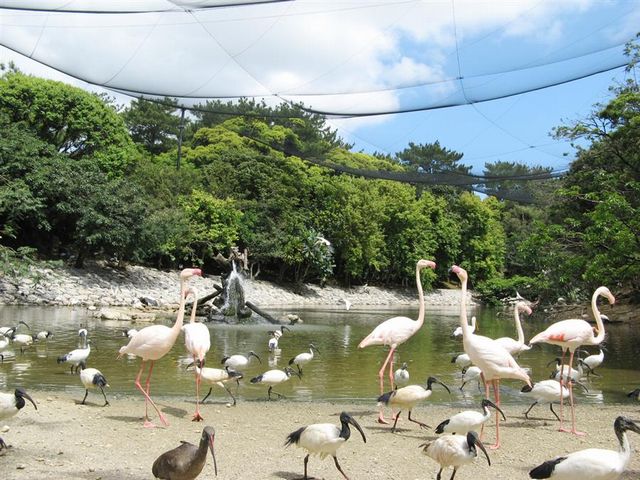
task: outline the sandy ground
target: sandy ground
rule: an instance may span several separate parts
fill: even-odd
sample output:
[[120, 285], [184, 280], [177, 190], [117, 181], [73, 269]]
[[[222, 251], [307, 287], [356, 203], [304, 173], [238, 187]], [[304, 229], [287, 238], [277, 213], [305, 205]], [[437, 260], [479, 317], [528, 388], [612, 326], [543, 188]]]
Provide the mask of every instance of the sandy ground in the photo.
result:
[[[102, 408], [102, 397], [91, 392], [86, 405], [78, 405], [79, 399], [69, 393], [30, 391], [40, 407], [36, 413], [30, 403], [16, 416], [4, 421], [10, 428], [1, 435], [11, 448], [0, 453], [0, 478], [6, 480], [25, 479], [152, 479], [151, 465], [158, 455], [178, 445], [181, 439], [197, 444], [203, 425], [213, 425], [216, 430], [216, 454], [220, 479], [293, 479], [302, 477], [304, 452], [301, 448], [283, 446], [287, 434], [308, 423], [339, 423], [338, 416], [341, 411], [348, 411], [361, 423], [367, 437], [366, 445], [356, 430], [352, 428], [352, 438], [337, 452], [340, 463], [350, 479], [435, 479], [438, 466], [431, 459], [423, 455], [417, 445], [434, 438], [432, 431], [422, 430], [402, 417], [397, 432], [393, 435], [388, 427], [375, 424], [375, 406], [364, 403], [302, 403], [286, 401], [240, 401], [236, 407], [227, 407], [219, 397], [203, 406], [204, 423], [196, 424], [190, 421], [195, 404], [187, 399], [161, 398], [158, 403], [171, 425], [165, 428], [147, 429], [142, 427], [143, 400], [137, 397], [109, 397], [112, 405]], [[616, 416], [621, 414], [640, 419], [639, 405], [631, 404], [602, 406], [578, 405], [579, 426], [588, 433], [584, 438], [558, 432], [547, 407], [535, 407], [528, 421], [522, 416], [523, 405], [504, 405], [507, 421], [503, 429], [503, 448], [490, 452], [492, 466], [488, 467], [484, 457], [461, 469], [456, 478], [478, 480], [528, 478], [527, 472], [534, 466], [551, 457], [590, 447], [618, 448], [612, 426]], [[413, 417], [434, 426], [455, 412], [452, 408], [428, 403], [415, 408]], [[313, 456], [309, 463], [309, 475], [327, 480], [341, 478], [330, 458], [323, 460]], [[640, 479], [640, 437], [630, 432], [632, 459], [623, 479]], [[211, 457], [199, 478], [214, 478]], [[492, 424], [484, 443], [492, 443], [494, 431]], [[442, 477], [449, 479], [450, 469]]]

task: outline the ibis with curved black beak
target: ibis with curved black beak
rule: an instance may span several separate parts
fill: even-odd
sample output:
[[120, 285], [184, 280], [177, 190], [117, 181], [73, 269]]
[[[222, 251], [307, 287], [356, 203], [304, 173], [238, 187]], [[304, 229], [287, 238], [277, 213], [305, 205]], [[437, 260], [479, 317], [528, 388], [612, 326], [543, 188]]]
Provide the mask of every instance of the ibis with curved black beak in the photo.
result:
[[[6, 393], [0, 392], [0, 420], [4, 420], [17, 414], [26, 404], [25, 399], [29, 400], [37, 411], [37, 406], [33, 399], [29, 396], [23, 388], [17, 387], [13, 393]], [[0, 437], [0, 450], [3, 448], [7, 448], [7, 444]]]
[[314, 346], [312, 342], [309, 346], [309, 352], [304, 352], [297, 355], [289, 361], [289, 365], [291, 366], [295, 364], [298, 370], [298, 372], [301, 376], [303, 374], [302, 370], [302, 366], [310, 362], [314, 357], [314, 351], [319, 354], [321, 352]]
[[346, 412], [342, 412], [340, 416], [340, 427], [330, 423], [314, 424], [303, 427], [289, 434], [285, 443], [285, 447], [294, 444], [306, 450], [307, 454], [304, 459], [304, 475], [303, 480], [308, 479], [307, 472], [308, 461], [310, 455], [319, 455], [321, 460], [330, 455], [333, 457], [335, 465], [344, 478], [348, 480], [347, 476], [342, 469], [338, 461], [336, 454], [337, 450], [350, 438], [351, 432], [350, 425], [354, 426], [360, 433], [365, 444], [367, 440], [362, 429], [358, 423], [351, 415]]
[[492, 417], [488, 407], [496, 409], [502, 416], [504, 421], [507, 421], [504, 413], [498, 406], [488, 399], [484, 398], [481, 402], [481, 406], [482, 412], [471, 410], [464, 411], [454, 415], [437, 426], [435, 432], [439, 434], [444, 433], [464, 434], [482, 427]]
[[239, 354], [228, 356], [222, 357], [221, 364], [234, 370], [242, 372], [249, 364], [252, 356], [258, 359], [259, 363], [262, 363], [260, 358], [255, 352], [251, 351], [246, 356]]
[[489, 466], [491, 462], [487, 452], [476, 432], [471, 431], [464, 435], [446, 435], [438, 438], [432, 442], [420, 445], [423, 449], [423, 453], [437, 462], [440, 466], [435, 480], [441, 480], [442, 471], [446, 468], [453, 467], [453, 472], [449, 480], [453, 480], [458, 469], [462, 466], [472, 462], [477, 456], [477, 446], [481, 449], [485, 455]]

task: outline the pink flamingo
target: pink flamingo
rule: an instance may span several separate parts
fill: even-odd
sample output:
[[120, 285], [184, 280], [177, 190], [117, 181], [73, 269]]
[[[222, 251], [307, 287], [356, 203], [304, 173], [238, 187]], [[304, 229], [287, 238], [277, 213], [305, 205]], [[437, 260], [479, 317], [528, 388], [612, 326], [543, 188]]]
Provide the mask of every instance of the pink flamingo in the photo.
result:
[[[473, 334], [467, 322], [466, 303], [468, 275], [466, 271], [455, 264], [450, 270], [457, 275], [461, 282], [461, 302], [460, 325], [462, 329], [464, 350], [469, 356], [473, 364], [480, 368], [485, 382], [486, 398], [490, 395], [488, 381], [492, 382], [496, 405], [500, 406], [500, 398], [499, 383], [501, 378], [508, 378], [521, 380], [531, 386], [529, 376], [517, 363], [511, 354], [502, 346], [494, 340], [484, 336]], [[499, 413], [496, 411], [496, 443], [489, 448], [496, 449], [500, 447]]]
[[[131, 338], [128, 344], [120, 348], [118, 358], [126, 354], [136, 355], [142, 358], [141, 367], [135, 380], [135, 384], [145, 397], [145, 416], [144, 427], [153, 428], [154, 424], [149, 421], [148, 412], [148, 403], [151, 403], [158, 414], [161, 421], [165, 426], [169, 425], [166, 419], [152, 400], [149, 394], [150, 390], [150, 380], [153, 368], [154, 362], [168, 353], [174, 345], [183, 325], [186, 297], [185, 281], [193, 275], [202, 275], [201, 269], [183, 269], [180, 275], [180, 289], [181, 295], [180, 304], [176, 321], [172, 328], [162, 325], [152, 325], [144, 328]], [[146, 389], [139, 383], [146, 361], [151, 361], [146, 381]]]
[[[384, 394], [384, 370], [390, 361], [389, 376], [392, 390], [394, 380], [393, 373], [393, 355], [397, 347], [413, 336], [423, 326], [425, 310], [424, 297], [420, 274], [422, 269], [427, 268], [435, 269], [436, 265], [433, 261], [421, 259], [417, 262], [416, 269], [416, 282], [419, 295], [419, 308], [418, 319], [415, 321], [407, 317], [400, 316], [391, 318], [378, 325], [370, 334], [361, 341], [358, 347], [363, 348], [372, 345], [386, 345], [392, 347], [379, 372], [380, 390], [381, 395]], [[381, 407], [378, 419], [379, 423], [388, 423], [384, 418], [382, 408]]]
[[524, 341], [524, 335], [519, 314], [521, 311], [529, 315], [533, 314], [531, 308], [524, 302], [521, 301], [516, 303], [514, 310], [514, 319], [518, 337], [517, 341], [509, 337], [502, 337], [495, 340], [497, 342], [507, 350], [511, 355], [516, 356], [524, 351], [531, 349], [531, 346], [526, 345]]
[[202, 368], [204, 367], [205, 357], [211, 346], [210, 333], [206, 325], [195, 321], [197, 302], [197, 291], [193, 286], [187, 291], [193, 295], [194, 299], [191, 312], [190, 322], [182, 327], [185, 334], [185, 344], [186, 350], [190, 353], [193, 358], [194, 364], [200, 367], [194, 369], [195, 373], [196, 389], [196, 411], [191, 421], [202, 421], [203, 417], [200, 415], [199, 406], [199, 390], [201, 379]]
[[[589, 323], [581, 319], [570, 319], [557, 322], [532, 338], [529, 344], [544, 343], [561, 346], [562, 352], [561, 365], [564, 365], [565, 351], [570, 351], [569, 368], [567, 372], [571, 370], [576, 349], [584, 345], [598, 345], [602, 343], [605, 337], [605, 329], [597, 303], [598, 296], [605, 296], [612, 306], [615, 302], [615, 298], [607, 287], [601, 286], [594, 291], [591, 302], [593, 314], [596, 322], [596, 333], [594, 336], [594, 330]], [[574, 401], [572, 389], [572, 382], [568, 382], [570, 404], [572, 420], [572, 430], [563, 429], [563, 396], [560, 397], [560, 431], [572, 433], [576, 435], [584, 435], [584, 433], [576, 430]], [[560, 384], [564, 385], [562, 375], [564, 367], [560, 366]]]

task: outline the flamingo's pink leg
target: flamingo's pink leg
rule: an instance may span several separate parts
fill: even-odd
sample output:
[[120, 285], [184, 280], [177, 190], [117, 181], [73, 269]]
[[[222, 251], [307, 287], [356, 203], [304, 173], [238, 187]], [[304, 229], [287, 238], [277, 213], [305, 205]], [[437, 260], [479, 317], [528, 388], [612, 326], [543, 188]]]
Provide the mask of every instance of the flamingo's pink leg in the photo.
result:
[[[485, 379], [483, 372], [481, 372], [480, 376], [484, 385], [485, 389], [485, 398], [489, 400], [489, 386]], [[480, 438], [481, 442], [482, 441], [484, 432], [484, 422], [481, 427]]]
[[[490, 446], [490, 449], [496, 449], [500, 448], [500, 424], [499, 413], [500, 412], [496, 411], [496, 441], [494, 445]], [[495, 402], [498, 407], [500, 406], [500, 397], [499, 382], [501, 380], [497, 379], [492, 381], [493, 386], [494, 390]]]
[[147, 413], [147, 402], [150, 402], [158, 414], [161, 421], [165, 426], [169, 425], [164, 415], [160, 412], [158, 408], [149, 395], [150, 385], [150, 379], [153, 367], [154, 362], [152, 360], [151, 362], [146, 384], [146, 391], [140, 383], [140, 379], [144, 366], [144, 361], [143, 361], [139, 372], [136, 378], [135, 383], [136, 387], [142, 392], [145, 397], [145, 419], [144, 426], [147, 428], [153, 428], [154, 424], [150, 422]]
[[[202, 369], [201, 367], [198, 374], [198, 369], [194, 369], [196, 386], [196, 410], [194, 415], [191, 421], [201, 421], [205, 419], [200, 415], [199, 406], [199, 389], [201, 378]], [[197, 364], [197, 360], [194, 356], [194, 363]], [[201, 366], [203, 362], [200, 362]]]
[[[586, 435], [585, 432], [581, 432], [576, 430], [575, 414], [575, 410], [573, 394], [573, 390], [572, 386], [573, 382], [569, 379], [569, 392], [572, 421], [572, 426], [571, 433], [580, 436]], [[574, 355], [574, 351], [571, 351], [570, 354], [569, 369], [569, 373], [572, 367]]]
[[[378, 375], [380, 384], [380, 395], [384, 394], [384, 372], [386, 367], [394, 353], [395, 349], [396, 348], [392, 347], [381, 368]], [[381, 407], [379, 412], [378, 423], [389, 424], [384, 418], [383, 411], [383, 407]]]
[[[560, 426], [559, 431], [564, 432], [569, 432], [563, 426], [563, 422], [564, 418], [563, 413], [563, 381], [564, 365], [565, 351], [563, 348], [562, 353], [560, 367], [560, 376], [559, 380], [560, 386]], [[568, 375], [570, 376], [570, 370], [567, 371]]]

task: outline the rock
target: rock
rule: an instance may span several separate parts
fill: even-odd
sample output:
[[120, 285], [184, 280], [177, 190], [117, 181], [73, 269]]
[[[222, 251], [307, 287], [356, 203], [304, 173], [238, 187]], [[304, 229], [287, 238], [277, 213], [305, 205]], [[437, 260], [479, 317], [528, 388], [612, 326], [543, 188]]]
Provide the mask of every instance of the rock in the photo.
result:
[[0, 432], [5, 433], [9, 431], [10, 429], [11, 428], [7, 425], [4, 425], [0, 431]]
[[138, 298], [142, 304], [146, 306], [158, 307], [161, 304], [157, 300], [151, 297], [146, 296], [142, 296]]

